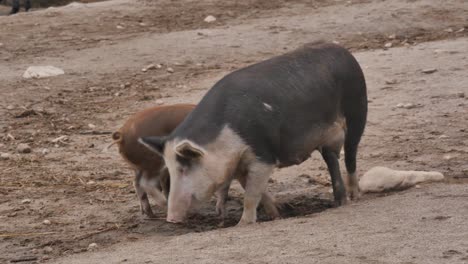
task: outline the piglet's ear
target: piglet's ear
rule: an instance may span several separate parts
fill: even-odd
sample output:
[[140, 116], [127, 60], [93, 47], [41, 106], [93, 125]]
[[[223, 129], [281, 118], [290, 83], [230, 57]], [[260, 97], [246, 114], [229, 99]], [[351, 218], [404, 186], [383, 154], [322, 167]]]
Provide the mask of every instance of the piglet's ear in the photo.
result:
[[157, 137], [153, 136], [151, 137], [143, 137], [138, 139], [138, 142], [146, 147], [150, 150], [156, 153], [161, 156], [163, 156], [165, 145], [167, 138], [165, 137]]
[[201, 147], [190, 141], [186, 140], [184, 140], [175, 146], [175, 150], [176, 154], [188, 159], [195, 159], [203, 157], [204, 153], [204, 151]]

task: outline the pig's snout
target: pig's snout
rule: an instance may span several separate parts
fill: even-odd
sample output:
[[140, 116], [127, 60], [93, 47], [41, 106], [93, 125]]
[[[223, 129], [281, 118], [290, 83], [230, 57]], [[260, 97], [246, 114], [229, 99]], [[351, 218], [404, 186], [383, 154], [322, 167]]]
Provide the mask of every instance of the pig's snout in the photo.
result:
[[192, 203], [192, 196], [190, 195], [182, 195], [184, 196], [177, 199], [169, 199], [168, 209], [166, 221], [172, 223], [182, 223], [184, 222]]

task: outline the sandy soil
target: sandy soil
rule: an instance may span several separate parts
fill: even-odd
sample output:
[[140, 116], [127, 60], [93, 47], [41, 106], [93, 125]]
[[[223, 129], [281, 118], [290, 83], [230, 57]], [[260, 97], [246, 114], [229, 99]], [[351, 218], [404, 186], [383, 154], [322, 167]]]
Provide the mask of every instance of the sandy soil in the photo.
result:
[[[90, 243], [98, 243], [97, 253], [124, 245], [150, 240], [173, 245], [180, 239], [216, 240], [209, 230], [218, 229], [213, 203], [205, 205], [185, 226], [167, 224], [162, 220], [147, 220], [142, 216], [131, 183], [133, 176], [114, 149], [102, 151], [110, 141], [109, 134], [121, 125], [129, 115], [160, 100], [164, 103], [197, 102], [214, 82], [230, 71], [295, 48], [304, 43], [320, 39], [339, 42], [353, 51], [364, 69], [369, 89], [369, 122], [360, 149], [358, 164], [360, 174], [376, 164], [401, 169], [439, 170], [447, 176], [447, 182], [466, 192], [468, 173], [467, 98], [468, 4], [465, 0], [438, 1], [434, 0], [352, 1], [331, 0], [309, 1], [221, 1], [144, 1], [117, 0], [47, 9], [0, 18], [0, 152], [12, 154], [0, 164], [0, 263], [32, 256], [41, 262], [85, 251]], [[260, 224], [262, 232], [268, 240], [268, 229], [303, 221], [310, 227], [331, 206], [330, 183], [324, 162], [316, 154], [303, 165], [277, 171], [269, 187], [282, 205], [281, 215], [288, 219]], [[51, 65], [65, 69], [66, 75], [36, 80], [26, 80], [20, 76], [30, 65]], [[234, 185], [229, 203], [228, 227], [234, 225], [241, 216], [241, 191]], [[365, 215], [390, 206], [377, 196], [365, 196], [361, 210]], [[251, 229], [219, 229], [216, 234], [238, 232], [244, 246], [255, 245], [260, 242], [250, 237]], [[396, 258], [378, 261], [379, 252], [370, 250], [364, 254], [371, 260], [359, 259], [360, 263], [405, 263]], [[466, 227], [450, 221], [441, 221], [445, 229], [466, 234]], [[403, 204], [418, 198], [410, 190], [407, 195], [389, 197]], [[28, 143], [32, 148], [31, 154], [19, 154], [16, 150], [19, 143]], [[358, 232], [358, 219], [341, 223]], [[150, 63], [163, 65], [161, 69], [141, 72]], [[443, 195], [433, 203], [435, 208], [447, 203]], [[207, 15], [213, 15], [218, 19], [212, 23], [202, 22]], [[266, 256], [282, 256], [273, 250], [259, 259], [268, 262]], [[304, 252], [290, 251], [295, 258], [306, 257]], [[352, 212], [354, 204], [335, 212]], [[387, 241], [385, 232], [375, 240]], [[65, 141], [53, 142], [60, 136], [68, 136]], [[330, 229], [318, 230], [325, 238]], [[427, 263], [423, 257], [410, 263]], [[375, 202], [384, 207], [365, 207]], [[436, 69], [435, 73], [425, 74], [425, 69]], [[400, 108], [398, 104], [411, 104], [410, 108]], [[306, 226], [294, 232], [309, 232]], [[433, 189], [434, 194], [448, 189]], [[163, 252], [170, 253], [170, 247], [165, 247]], [[423, 217], [424, 211], [414, 213]]]

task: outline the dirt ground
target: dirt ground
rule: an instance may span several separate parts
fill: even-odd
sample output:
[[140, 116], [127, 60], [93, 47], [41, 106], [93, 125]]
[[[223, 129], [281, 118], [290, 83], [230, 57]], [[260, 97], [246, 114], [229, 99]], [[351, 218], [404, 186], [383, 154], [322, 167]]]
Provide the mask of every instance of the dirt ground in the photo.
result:
[[[156, 249], [171, 255], [169, 246], [201, 240], [216, 243], [218, 234], [239, 232], [243, 248], [258, 249], [259, 239], [251, 235], [255, 227], [243, 229], [231, 228], [240, 218], [242, 195], [238, 185], [232, 187], [227, 228], [219, 228], [213, 202], [204, 206], [184, 226], [165, 223], [163, 219], [149, 220], [141, 216], [132, 184], [133, 174], [119, 156], [115, 148], [104, 150], [111, 141], [110, 136], [130, 115], [143, 108], [160, 103], [198, 102], [205, 92], [226, 73], [258, 61], [293, 49], [307, 42], [322, 39], [338, 42], [352, 50], [363, 68], [367, 80], [369, 97], [369, 120], [359, 151], [358, 166], [360, 174], [377, 165], [401, 169], [438, 170], [448, 178], [441, 188], [429, 189], [439, 198], [421, 202], [425, 207], [409, 211], [423, 218], [428, 210], [444, 210], [440, 206], [451, 202], [450, 189], [466, 194], [468, 179], [468, 58], [468, 2], [464, 0], [447, 0], [442, 4], [436, 0], [359, 0], [353, 1], [331, 0], [304, 1], [299, 0], [197, 1], [151, 1], [115, 0], [83, 5], [77, 4], [0, 17], [0, 152], [11, 154], [0, 162], [0, 263], [30, 259], [37, 262], [69, 262], [67, 256], [87, 251], [91, 243], [97, 244], [94, 255], [127, 245], [137, 245], [141, 241], [160, 241]], [[360, 206], [363, 215], [377, 213], [379, 208], [386, 212], [387, 201], [397, 200], [397, 204], [413, 203], [428, 186], [423, 184], [420, 190], [408, 190], [405, 195], [365, 195], [361, 201], [343, 208], [331, 210], [330, 180], [324, 162], [316, 154], [304, 164], [274, 172], [269, 188], [278, 200], [284, 220], [259, 224], [258, 236], [273, 239], [267, 233], [288, 225], [295, 226], [293, 234], [305, 234], [319, 217], [343, 216]], [[64, 69], [65, 75], [42, 79], [22, 79], [23, 72], [31, 65], [52, 65]], [[366, 258], [358, 258], [348, 263], [429, 263], [423, 257], [404, 262], [395, 257], [379, 261], [379, 252], [368, 249]], [[428, 230], [438, 227], [468, 235], [467, 227], [455, 221], [426, 222]], [[438, 253], [443, 261], [466, 261], [467, 252], [451, 248]], [[260, 259], [251, 259], [252, 263], [267, 262], [277, 255], [276, 262], [286, 263], [283, 252], [268, 250]], [[390, 237], [391, 232], [384, 232], [365, 245], [371, 247], [381, 241], [399, 241]], [[348, 236], [364, 228], [357, 219], [350, 219]], [[24, 154], [16, 152], [19, 143], [29, 143], [32, 153]], [[290, 251], [296, 263], [310, 258], [305, 253]], [[461, 195], [457, 202], [465, 201], [464, 211], [452, 206], [455, 214], [466, 212], [466, 196]], [[150, 64], [160, 64], [162, 68], [143, 72], [142, 68]], [[210, 24], [203, 21], [208, 14], [218, 19]], [[329, 232], [329, 228], [315, 228], [312, 233]], [[212, 261], [216, 260], [216, 252], [207, 250], [201, 254], [213, 255]], [[411, 233], [409, 222], [400, 239]], [[129, 258], [127, 263], [140, 263], [146, 260]], [[242, 261], [229, 254], [226, 262]], [[371, 203], [381, 203], [381, 207], [366, 208]], [[392, 220], [404, 227], [406, 223], [397, 218]], [[0, 7], [0, 14], [9, 12], [7, 7]], [[261, 212], [260, 221], [268, 221]], [[218, 243], [226, 243], [226, 235]]]

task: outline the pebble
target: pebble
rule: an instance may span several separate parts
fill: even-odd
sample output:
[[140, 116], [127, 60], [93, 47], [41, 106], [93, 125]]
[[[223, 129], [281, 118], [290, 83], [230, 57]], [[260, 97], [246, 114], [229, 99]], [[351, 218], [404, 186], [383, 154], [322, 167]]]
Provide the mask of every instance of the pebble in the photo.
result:
[[30, 204], [31, 203], [31, 199], [24, 199], [20, 202], [23, 204]]
[[210, 23], [216, 21], [216, 18], [213, 16], [211, 15], [207, 15], [209, 16], [205, 17], [204, 22]]
[[19, 143], [17, 147], [17, 151], [20, 153], [31, 153], [31, 148], [28, 144], [24, 143]]
[[88, 127], [91, 129], [95, 129], [96, 127], [96, 125], [90, 123], [89, 125], [88, 123]]
[[167, 70], [167, 72], [172, 73], [174, 72], [174, 69], [170, 67], [168, 67]]
[[90, 244], [89, 245], [87, 249], [90, 250], [88, 251], [96, 249], [98, 246], [96, 243], [92, 243]]
[[433, 68], [428, 68], [430, 69], [424, 69], [423, 68], [422, 73], [428, 74], [431, 74], [437, 72], [437, 69]]
[[392, 34], [387, 37], [390, 39], [396, 39], [396, 34]]
[[164, 103], [164, 101], [160, 99], [158, 99], [157, 101], [156, 99], [156, 104], [159, 105], [165, 104]]
[[439, 137], [440, 139], [444, 139], [449, 138], [449, 136], [442, 134], [444, 135], [440, 135]]
[[387, 43], [383, 46], [386, 48], [390, 48], [394, 45], [390, 42]]
[[415, 108], [418, 106], [412, 103], [408, 103], [404, 104], [405, 103], [400, 103], [396, 105], [397, 108], [401, 108], [410, 109]]
[[117, 25], [116, 28], [119, 29], [124, 29], [124, 27], [120, 25]]
[[49, 149], [45, 148], [41, 151], [42, 155], [45, 155], [49, 153], [50, 152]]
[[395, 79], [390, 79], [392, 80], [387, 80], [386, 79], [385, 84], [390, 85], [398, 83], [397, 82], [397, 80]]
[[7, 153], [1, 153], [0, 156], [0, 160], [7, 160], [11, 158], [12, 156], [11, 154]]
[[96, 183], [97, 182], [91, 180], [87, 182], [87, 185], [92, 185]]
[[53, 250], [53, 248], [49, 246], [45, 246], [47, 247], [44, 247], [44, 252], [47, 253], [51, 253]]
[[49, 220], [44, 220], [43, 223], [45, 225], [51, 225], [51, 221]]
[[448, 154], [444, 155], [443, 158], [444, 160], [448, 160], [452, 159], [452, 156]]

